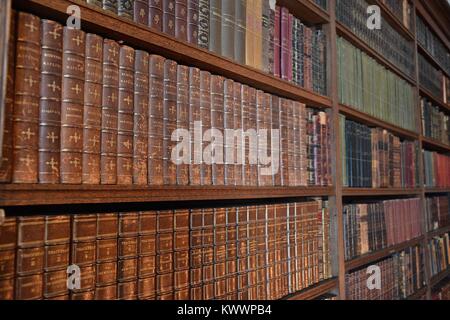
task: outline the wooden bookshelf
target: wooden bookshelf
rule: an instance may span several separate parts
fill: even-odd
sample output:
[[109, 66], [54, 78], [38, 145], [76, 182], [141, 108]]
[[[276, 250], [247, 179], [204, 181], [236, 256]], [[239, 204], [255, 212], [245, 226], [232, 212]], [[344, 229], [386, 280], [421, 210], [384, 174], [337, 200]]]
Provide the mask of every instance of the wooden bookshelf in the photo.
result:
[[408, 297], [407, 298], [406, 300], [417, 300], [425, 295], [426, 295], [427, 291], [427, 286], [424, 286]]
[[285, 7], [289, 9], [296, 17], [313, 24], [323, 24], [329, 22], [329, 13], [324, 10], [319, 6], [311, 0], [302, 1], [300, 0], [278, 0], [277, 4]]
[[345, 197], [359, 197], [378, 196], [376, 197], [383, 196], [399, 196], [418, 195], [421, 193], [421, 189], [414, 189], [392, 188], [354, 188], [344, 187], [342, 195]]
[[447, 268], [447, 269], [436, 275], [431, 278], [430, 286], [433, 287], [434, 287], [438, 284], [444, 279], [448, 276], [450, 275], [450, 267]]
[[308, 288], [297, 293], [292, 294], [282, 299], [285, 300], [292, 300], [290, 301], [299, 300], [313, 300], [318, 298], [328, 293], [337, 287], [338, 283], [336, 278], [332, 278], [321, 282]]
[[427, 49], [426, 49], [419, 43], [418, 42], [417, 47], [419, 52], [436, 68], [440, 70], [448, 77], [450, 77], [450, 75], [445, 71], [447, 70], [443, 69], [439, 62], [429, 53]]
[[445, 193], [450, 193], [450, 188], [432, 188], [429, 187], [425, 188], [424, 192], [427, 194]]
[[431, 238], [438, 236], [439, 236], [448, 232], [450, 232], [450, 225], [437, 229], [438, 230], [433, 230], [428, 232], [428, 237]]
[[450, 146], [435, 140], [431, 138], [425, 137], [423, 137], [421, 138], [423, 146], [428, 150], [432, 150], [437, 151], [442, 153], [446, 153], [450, 152]]
[[349, 271], [369, 264], [390, 256], [393, 254], [403, 250], [409, 247], [419, 244], [423, 241], [424, 237], [422, 236], [415, 239], [410, 240], [394, 246], [380, 250], [376, 252], [369, 253], [346, 262], [346, 270]]
[[426, 97], [432, 101], [434, 103], [447, 110], [448, 111], [450, 111], [450, 108], [448, 108], [449, 106], [443, 102], [441, 98], [434, 95], [427, 89], [420, 85], [419, 88], [419, 90], [421, 95]]

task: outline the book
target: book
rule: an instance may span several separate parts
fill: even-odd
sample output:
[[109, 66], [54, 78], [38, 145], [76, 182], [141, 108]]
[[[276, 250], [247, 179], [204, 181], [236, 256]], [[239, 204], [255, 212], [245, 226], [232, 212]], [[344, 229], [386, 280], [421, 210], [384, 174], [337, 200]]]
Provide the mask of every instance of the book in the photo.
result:
[[234, 58], [238, 63], [245, 64], [246, 58], [246, 30], [247, 26], [246, 15], [246, 11], [247, 1], [241, 0], [235, 0], [235, 6], [234, 37], [233, 41], [234, 45]]
[[188, 39], [188, 1], [186, 0], [176, 0], [175, 3], [175, 34], [176, 38], [183, 41], [187, 41]]
[[[148, 26], [158, 31], [163, 31], [163, 24], [165, 20], [165, 16], [163, 16], [163, 1], [157, 0], [149, 0], [149, 15]], [[173, 6], [173, 1], [172, 4]]]
[[198, 43], [199, 47], [207, 49], [209, 49], [210, 43], [210, 1], [208, 0], [199, 0], [199, 26]]
[[140, 24], [147, 25], [148, 25], [149, 19], [149, 0], [136, 0], [134, 1], [133, 10], [133, 17], [134, 21]]
[[133, 20], [134, 16], [134, 2], [136, 1], [126, 0], [117, 0], [117, 12], [119, 16], [132, 20]]
[[229, 1], [221, 1], [221, 6], [220, 10], [221, 16], [221, 29], [220, 38], [222, 42], [221, 50], [220, 54], [232, 60], [235, 60], [235, 28], [239, 28], [236, 25], [236, 2], [233, 0]]
[[430, 196], [425, 198], [425, 208], [427, 227], [428, 231], [436, 230], [443, 227], [447, 226], [450, 220], [449, 200], [450, 200], [448, 196]]
[[162, 31], [167, 34], [171, 36], [175, 37], [176, 33], [176, 23], [175, 18], [176, 20], [176, 14], [175, 10], [176, 5], [175, 0], [169, 0], [167, 1], [162, 1], [162, 18], [163, 16], [162, 25]]
[[221, 55], [223, 46], [225, 50], [225, 44], [222, 45], [222, 19], [223, 21], [222, 12], [222, 4], [230, 3], [232, 1], [226, 1], [222, 2], [221, 0], [210, 0], [209, 3], [209, 46], [209, 50], [215, 53]]
[[187, 4], [188, 8], [187, 7], [188, 12], [187, 21], [187, 41], [192, 44], [194, 45], [198, 45], [199, 37], [199, 0], [188, 0]]
[[440, 188], [445, 188], [450, 186], [450, 181], [449, 176], [441, 173], [448, 171], [450, 164], [450, 157], [446, 155], [434, 152], [423, 150], [424, 164], [425, 182], [425, 186], [431, 188], [435, 187]]

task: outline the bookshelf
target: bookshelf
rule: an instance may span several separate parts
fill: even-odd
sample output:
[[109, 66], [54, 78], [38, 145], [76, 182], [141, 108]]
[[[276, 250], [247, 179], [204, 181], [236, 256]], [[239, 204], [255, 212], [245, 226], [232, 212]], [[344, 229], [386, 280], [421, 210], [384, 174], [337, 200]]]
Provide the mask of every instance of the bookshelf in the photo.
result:
[[[12, 0], [13, 8], [35, 14], [40, 17], [62, 22], [67, 18], [66, 10], [69, 5], [76, 4], [82, 9], [82, 29], [149, 52], [158, 54], [181, 63], [214, 73], [281, 97], [290, 99], [327, 111], [331, 116], [333, 185], [328, 187], [262, 187], [192, 186], [180, 187], [48, 185], [0, 184], [0, 208], [6, 209], [6, 214], [30, 208], [39, 212], [40, 208], [62, 207], [67, 208], [78, 205], [110, 205], [176, 203], [188, 202], [200, 205], [205, 202], [249, 201], [256, 203], [261, 200], [320, 197], [328, 198], [333, 211], [335, 230], [333, 248], [334, 264], [333, 277], [284, 298], [286, 300], [302, 300], [315, 299], [330, 292], [337, 292], [340, 299], [346, 299], [346, 272], [390, 256], [406, 248], [421, 244], [425, 247], [425, 269], [426, 285], [408, 298], [415, 299], [426, 294], [429, 299], [433, 287], [449, 275], [449, 269], [431, 278], [428, 263], [427, 243], [430, 238], [450, 231], [450, 225], [427, 233], [424, 219], [423, 236], [347, 261], [344, 257], [343, 204], [348, 200], [420, 197], [424, 217], [424, 203], [426, 195], [445, 194], [450, 193], [450, 188], [348, 188], [342, 186], [342, 161], [340, 152], [339, 115], [369, 126], [385, 129], [403, 139], [417, 141], [420, 150], [424, 149], [450, 154], [450, 146], [423, 136], [421, 128], [420, 96], [426, 97], [450, 113], [450, 105], [419, 84], [418, 53], [422, 55], [435, 67], [445, 74], [440, 65], [426, 49], [418, 43], [414, 21], [416, 13], [426, 18], [429, 25], [449, 50], [448, 18], [442, 11], [450, 13], [450, 8], [420, 0], [412, 0], [412, 28], [406, 28], [396, 15], [380, 0], [371, 0], [367, 2], [380, 6], [383, 17], [406, 40], [414, 43], [416, 73], [414, 77], [409, 76], [364, 42], [349, 29], [336, 20], [335, 6], [337, 0], [328, 0], [328, 11], [321, 8], [311, 0], [278, 0], [277, 4], [285, 6], [297, 17], [311, 24], [322, 24], [327, 36], [328, 97], [321, 95], [248, 66], [239, 64], [231, 60], [97, 8], [80, 0]], [[339, 35], [415, 88], [418, 133], [413, 132], [374, 117], [339, 102], [338, 89], [336, 40]], [[423, 185], [423, 159], [419, 156], [420, 185]]]

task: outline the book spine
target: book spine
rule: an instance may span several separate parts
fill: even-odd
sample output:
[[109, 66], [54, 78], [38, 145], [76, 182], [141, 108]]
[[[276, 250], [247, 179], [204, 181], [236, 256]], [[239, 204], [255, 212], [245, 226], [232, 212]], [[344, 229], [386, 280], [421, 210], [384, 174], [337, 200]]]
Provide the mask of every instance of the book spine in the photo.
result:
[[141, 212], [139, 215], [139, 232], [138, 255], [139, 255], [138, 262], [138, 297], [140, 300], [149, 299], [155, 299], [156, 295], [156, 243], [157, 221], [157, 213], [150, 211], [148, 212]]
[[[274, 156], [279, 160], [278, 170], [274, 172], [273, 178], [273, 182], [274, 186], [281, 186], [281, 178], [282, 166], [281, 149], [282, 145], [281, 144], [282, 134], [280, 120], [280, 98], [276, 96], [272, 95], [271, 98], [272, 99], [271, 104], [271, 125], [272, 123], [271, 130], [279, 130], [279, 137], [277, 142], [278, 148], [272, 147], [272, 159]], [[273, 136], [271, 136], [273, 142], [275, 142]]]
[[189, 210], [176, 210], [174, 214], [174, 243], [173, 247], [174, 253], [174, 300], [188, 300], [190, 297], [190, 259], [189, 250], [190, 246], [189, 219]]
[[164, 70], [164, 96], [163, 117], [164, 121], [163, 126], [163, 173], [164, 185], [177, 185], [177, 166], [172, 158], [172, 150], [175, 146], [175, 143], [171, 139], [172, 134], [174, 133], [177, 127], [177, 78], [178, 72], [177, 70], [178, 66], [176, 62], [170, 60], [166, 60]]
[[85, 61], [85, 34], [83, 31], [72, 29], [65, 27], [63, 39], [63, 71], [62, 94], [61, 119], [61, 182], [67, 184], [81, 184], [82, 180], [82, 163], [83, 141], [83, 123], [84, 101]]
[[134, 2], [136, 1], [128, 0], [117, 0], [118, 2], [118, 12], [117, 12], [120, 17], [123, 17], [132, 20], [134, 19]]
[[101, 156], [101, 183], [105, 185], [112, 185], [117, 184], [117, 162], [118, 140], [119, 96], [119, 63], [120, 47], [118, 43], [109, 39], [105, 39], [103, 49], [103, 82], [102, 105], [102, 121]]
[[223, 138], [224, 126], [224, 77], [212, 75], [211, 80], [211, 130], [218, 132], [216, 133], [211, 132], [211, 144], [214, 154], [211, 154], [212, 158], [211, 160], [212, 168], [212, 185], [224, 185], [224, 161], [223, 157], [224, 153], [224, 149], [223, 140], [216, 138], [219, 131]]
[[188, 39], [188, 5], [187, 0], [176, 0], [175, 3], [175, 34], [176, 38], [180, 40], [187, 41]]
[[[185, 135], [189, 132], [190, 127], [189, 120], [189, 67], [179, 65], [177, 75], [177, 93], [176, 128], [177, 132], [175, 135], [178, 143], [183, 142], [179, 140], [186, 139]], [[177, 168], [176, 166], [177, 185], [189, 185], [189, 166], [191, 162], [189, 146], [187, 150], [183, 150], [181, 154], [177, 152], [177, 159], [171, 159], [176, 160]]]
[[273, 72], [274, 76], [280, 78], [281, 76], [281, 41], [280, 43], [281, 37], [281, 8], [278, 6], [276, 6], [274, 20], [274, 31], [273, 38], [270, 39], [273, 40], [274, 51]]
[[86, 34], [86, 51], [85, 64], [86, 70], [84, 100], [83, 133], [83, 145], [82, 178], [83, 184], [100, 184], [101, 179], [100, 175], [101, 149], [102, 104], [103, 76], [102, 64], [103, 58], [103, 38], [93, 34]]
[[5, 219], [4, 223], [0, 227], [0, 254], [2, 258], [0, 261], [0, 270], [2, 270], [0, 277], [0, 300], [14, 300], [14, 285], [16, 264], [17, 244], [17, 217], [10, 217]]
[[158, 31], [163, 31], [163, 25], [164, 21], [163, 14], [163, 1], [157, 0], [149, 0], [149, 7], [148, 26]]
[[[212, 98], [211, 85], [212, 87], [211, 79], [212, 77], [210, 73], [205, 71], [200, 71], [200, 111], [202, 122], [202, 132], [206, 132], [211, 129], [212, 119]], [[208, 164], [203, 161], [202, 170], [202, 185], [212, 185], [212, 165]], [[203, 141], [202, 146], [202, 150], [205, 150], [210, 143], [207, 141]]]
[[234, 34], [235, 36], [235, 18], [236, 14], [235, 9], [235, 0], [229, 1], [222, 1], [221, 4], [221, 38], [222, 40], [221, 55], [230, 59], [235, 60], [234, 50], [235, 52]]
[[136, 50], [135, 52], [134, 79], [134, 105], [133, 114], [134, 118], [133, 143], [133, 182], [137, 185], [148, 185], [148, 163], [149, 115], [149, 55], [146, 51]]
[[17, 19], [17, 35], [16, 52], [14, 100], [13, 121], [13, 183], [38, 183], [38, 162], [39, 100], [40, 63], [41, 49], [40, 45], [41, 35], [41, 27], [39, 18], [32, 15], [20, 12]]
[[249, 88], [248, 103], [248, 118], [246, 130], [247, 132], [250, 136], [248, 148], [245, 146], [248, 151], [247, 153], [246, 166], [248, 163], [249, 173], [250, 173], [248, 182], [252, 186], [258, 186], [258, 147], [257, 108], [257, 90], [251, 87]]
[[210, 15], [209, 22], [210, 20], [209, 33], [210, 34], [209, 41], [209, 50], [217, 54], [222, 54], [222, 33], [221, 35], [223, 17], [222, 16], [222, 0], [210, 0]]
[[209, 0], [199, 0], [199, 22], [198, 43], [199, 47], [207, 49], [209, 49], [210, 43], [210, 4]]
[[253, 67], [255, 66], [254, 49], [254, 37], [256, 37], [255, 30], [255, 19], [256, 19], [254, 10], [255, 8], [255, 0], [246, 0], [246, 18], [245, 41], [245, 64]]
[[117, 298], [120, 300], [135, 300], [137, 296], [138, 260], [138, 243], [139, 221], [139, 215], [135, 212], [128, 213], [119, 213], [119, 230], [117, 246], [118, 247], [117, 292]]
[[246, 8], [247, 2], [243, 0], [235, 0], [235, 21], [232, 22], [235, 24], [234, 33], [234, 58], [237, 62], [241, 64], [245, 64], [246, 60]]
[[135, 0], [134, 3], [133, 12], [134, 22], [145, 25], [148, 25], [149, 19], [149, 0]]
[[171, 36], [175, 37], [176, 33], [175, 29], [176, 25], [176, 20], [175, 22], [176, 16], [175, 9], [176, 7], [175, 0], [165, 0], [167, 1], [163, 1], [162, 7], [163, 19], [162, 31], [167, 34]]
[[103, 4], [102, 5], [102, 0], [86, 0], [87, 3], [102, 8]]
[[41, 96], [40, 100], [39, 131], [39, 183], [59, 183], [60, 135], [61, 111], [61, 101], [62, 47], [62, 26], [52, 21], [42, 20], [41, 28], [42, 32], [41, 37], [41, 77], [40, 88]]
[[234, 125], [233, 128], [235, 131], [237, 141], [233, 142], [234, 148], [234, 156], [236, 162], [234, 166], [234, 175], [235, 185], [239, 186], [243, 186], [243, 167], [244, 163], [243, 150], [243, 135], [242, 128], [243, 130], [242, 117], [242, 84], [234, 82], [233, 87], [233, 121]]
[[103, 10], [106, 10], [112, 12], [116, 14], [118, 13], [118, 1], [120, 0], [103, 0]]
[[288, 44], [289, 38], [289, 12], [286, 8], [282, 7], [281, 9], [280, 22], [281, 27], [280, 32], [281, 55], [280, 58], [280, 69], [281, 77], [284, 81], [289, 79], [289, 42]]
[[149, 62], [149, 73], [150, 77], [149, 88], [149, 116], [148, 155], [148, 181], [150, 185], [164, 185], [163, 174], [163, 126], [164, 118], [163, 114], [164, 98], [164, 72], [165, 58], [151, 54]]
[[234, 120], [234, 81], [227, 79], [224, 83], [224, 130], [223, 134], [224, 138], [224, 153], [225, 185], [236, 185], [235, 174], [235, 163], [236, 165], [234, 150], [235, 152], [235, 142], [234, 133], [235, 135], [234, 127], [235, 129]]
[[156, 290], [157, 300], [173, 300], [174, 290], [174, 248], [173, 244], [174, 230], [174, 213], [171, 211], [159, 211], [157, 214], [157, 220], [156, 249], [157, 257], [156, 280]]
[[188, 0], [187, 4], [188, 8], [187, 27], [187, 41], [192, 44], [196, 46], [198, 45], [199, 39], [199, 0]]
[[[200, 69], [191, 67], [189, 71], [189, 128], [192, 140], [191, 141], [191, 162], [189, 170], [189, 184], [198, 186], [201, 185], [202, 181], [203, 151], [202, 146], [203, 133], [201, 131], [202, 129], [202, 122], [200, 104]], [[199, 128], [200, 132], [197, 132]]]

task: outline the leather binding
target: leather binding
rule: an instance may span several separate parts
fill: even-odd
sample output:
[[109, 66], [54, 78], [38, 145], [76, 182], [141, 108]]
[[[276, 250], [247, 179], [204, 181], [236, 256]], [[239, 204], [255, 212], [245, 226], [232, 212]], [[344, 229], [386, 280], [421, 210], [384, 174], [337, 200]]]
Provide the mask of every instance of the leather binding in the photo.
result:
[[120, 0], [103, 0], [103, 9], [109, 11], [110, 11], [116, 14], [118, 13], [118, 1]]
[[220, 12], [222, 16], [221, 19], [221, 39], [223, 44], [221, 50], [221, 55], [230, 59], [234, 60], [235, 58], [234, 54], [235, 48], [234, 50], [235, 45], [234, 41], [235, 33], [235, 14], [236, 16], [235, 7], [235, 1], [233, 0], [228, 1], [220, 1], [222, 6]]
[[99, 301], [110, 300], [116, 300], [117, 298], [117, 284], [101, 287], [97, 287], [95, 290], [95, 300], [101, 300]]
[[70, 29], [64, 26], [63, 37], [63, 71], [62, 94], [61, 119], [61, 182], [65, 184], [81, 184], [82, 180], [82, 162], [83, 138], [84, 89], [85, 73], [85, 34], [82, 30]]
[[258, 148], [257, 125], [257, 90], [251, 87], [249, 88], [248, 103], [248, 118], [247, 123], [246, 130], [253, 129], [256, 133], [255, 140], [250, 139], [248, 146], [248, 151], [247, 155], [250, 156], [250, 151], [253, 156], [254, 160], [250, 162], [251, 158], [246, 159], [246, 163], [249, 164], [250, 176], [249, 185], [254, 186], [258, 186]]
[[274, 76], [280, 78], [281, 76], [281, 8], [278, 6], [276, 6], [274, 22], [274, 35], [273, 39], [274, 43], [274, 61], [273, 70]]
[[249, 299], [253, 300], [257, 298], [256, 288], [257, 282], [257, 267], [256, 260], [257, 256], [256, 233], [256, 226], [257, 212], [256, 207], [252, 206], [247, 207], [247, 218], [248, 238], [247, 242], [248, 262], [248, 282], [249, 290], [248, 288]]
[[[200, 71], [200, 112], [202, 124], [202, 130], [203, 134], [211, 129], [212, 120], [211, 103], [212, 103], [211, 96], [212, 98], [211, 89], [211, 73], [204, 71]], [[206, 159], [203, 159], [202, 172], [202, 185], [212, 185], [212, 167], [204, 161]], [[202, 147], [202, 153], [209, 144], [210, 143], [203, 140]]]
[[175, 0], [175, 34], [176, 38], [180, 40], [187, 41], [188, 37], [187, 33], [188, 31], [188, 7], [187, 0]]
[[101, 156], [101, 183], [110, 185], [117, 184], [117, 171], [118, 119], [119, 97], [119, 62], [120, 46], [114, 41], [105, 38], [104, 42], [103, 59], [103, 82], [102, 105], [102, 121]]
[[149, 106], [149, 127], [148, 152], [149, 156], [148, 163], [148, 181], [150, 185], [164, 185], [163, 174], [163, 128], [164, 122], [163, 118], [164, 94], [164, 70], [165, 60], [162, 56], [150, 55], [149, 66], [150, 79], [149, 90], [150, 101]]
[[292, 147], [293, 145], [293, 155], [292, 157], [294, 165], [294, 186], [301, 186], [301, 176], [300, 153], [300, 149], [301, 151], [300, 144], [300, 104], [294, 101], [293, 104], [293, 142]]
[[257, 284], [257, 297], [261, 299], [267, 300], [267, 285], [268, 281], [267, 272], [267, 255], [266, 232], [266, 212], [267, 214], [266, 206], [261, 205], [257, 207], [256, 234], [256, 243], [257, 249], [256, 262]]
[[199, 47], [206, 49], [209, 49], [210, 41], [210, 1], [208, 0], [199, 0], [199, 20], [198, 43]]
[[203, 151], [201, 143], [195, 143], [196, 141], [200, 142], [203, 137], [202, 133], [198, 136], [193, 136], [195, 125], [202, 122], [200, 104], [200, 69], [191, 67], [189, 70], [189, 129], [191, 133], [191, 163], [189, 169], [189, 184], [192, 185], [198, 186], [202, 184], [202, 167], [204, 166], [203, 161]]
[[149, 0], [149, 18], [148, 25], [152, 28], [159, 31], [163, 31], [163, 2], [167, 2], [166, 1], [156, 0]]
[[196, 46], [198, 45], [199, 23], [199, 0], [187, 0], [188, 11], [187, 22], [187, 41], [192, 44]]
[[190, 220], [189, 224], [190, 228], [190, 242], [189, 246], [190, 266], [190, 296], [192, 300], [203, 300], [203, 289], [202, 282], [203, 278], [202, 271], [203, 259], [202, 242], [203, 244], [202, 236], [202, 232], [203, 218], [202, 209], [190, 209]]
[[289, 12], [287, 8], [283, 7], [281, 8], [280, 23], [281, 27], [280, 28], [280, 42], [281, 46], [280, 63], [280, 68], [281, 78], [284, 80], [289, 80], [289, 42], [288, 44], [289, 38]]
[[72, 292], [70, 296], [70, 299], [73, 300], [79, 300], [86, 301], [93, 300], [95, 296], [95, 292], [92, 290], [87, 290], [89, 291], [81, 292]]
[[44, 283], [43, 294], [46, 299], [59, 296], [67, 295], [68, 291], [67, 286], [67, 275], [66, 268], [54, 271], [46, 272], [43, 277]]
[[307, 186], [308, 175], [307, 172], [307, 138], [308, 140], [307, 133], [307, 124], [306, 107], [303, 103], [300, 106], [300, 112], [299, 116], [300, 120], [300, 159], [301, 181], [301, 186]]
[[[271, 127], [272, 129], [272, 116], [271, 109], [272, 97], [270, 94], [264, 93], [263, 98], [263, 116], [262, 118], [263, 128], [267, 130], [267, 154], [272, 156], [272, 161], [277, 161], [273, 157], [274, 154], [280, 151], [277, 149], [272, 149], [273, 145], [275, 148], [274, 141], [275, 137], [272, 134]], [[267, 175], [263, 175], [264, 186], [274, 186], [274, 175], [275, 173], [272, 169], [272, 173]], [[270, 166], [274, 169], [276, 164], [270, 162]]]
[[41, 299], [42, 295], [42, 280], [43, 282], [42, 274], [36, 274], [32, 275], [25, 276], [16, 278], [15, 289], [15, 300], [34, 300]]
[[132, 20], [133, 20], [134, 10], [134, 4], [135, 0], [117, 0], [118, 2], [118, 15], [125, 18]]
[[118, 283], [117, 287], [118, 291], [118, 299], [121, 300], [136, 300], [137, 298], [137, 282], [133, 280], [134, 281], [129, 281], [121, 283]]
[[203, 242], [202, 240], [203, 268], [203, 300], [210, 300], [214, 298], [214, 225], [214, 214], [213, 209], [203, 209], [202, 229], [203, 235], [202, 234]]
[[83, 129], [83, 157], [82, 180], [83, 184], [100, 184], [101, 179], [100, 175], [101, 149], [102, 102], [102, 91], [103, 73], [102, 69], [103, 51], [103, 38], [93, 34], [86, 34], [86, 55], [85, 64], [86, 70], [85, 81], [84, 104]]
[[138, 270], [138, 242], [139, 220], [139, 214], [134, 212], [132, 213], [119, 213], [119, 228], [118, 251], [118, 299], [126, 299], [137, 294], [137, 287], [133, 287], [131, 283], [137, 284]]
[[214, 241], [215, 248], [214, 249], [214, 267], [215, 289], [215, 299], [225, 299], [227, 294], [227, 256], [226, 233], [226, 208], [219, 208], [214, 210], [214, 220], [213, 225], [215, 226]]
[[[82, 276], [81, 279], [81, 285], [79, 290], [77, 289], [71, 291], [72, 299], [73, 301], [73, 297], [75, 294], [75, 296], [83, 293], [88, 295], [89, 299], [87, 300], [93, 300], [93, 296], [95, 292], [95, 266], [93, 265], [83, 265], [85, 266], [80, 266], [80, 272]], [[92, 298], [91, 296], [88, 292], [92, 292]]]
[[134, 4], [133, 12], [134, 22], [140, 23], [138, 24], [148, 25], [149, 17], [149, 0], [135, 0]]
[[134, 113], [133, 162], [133, 183], [137, 185], [148, 185], [148, 148], [149, 104], [149, 55], [146, 51], [136, 50], [135, 53], [135, 64], [134, 68], [135, 72], [134, 77]]
[[253, 67], [259, 70], [263, 70], [262, 58], [263, 60], [263, 23], [262, 18], [263, 14], [262, 1], [254, 1], [252, 7], [253, 21], [252, 19], [253, 24], [252, 29], [253, 33], [251, 36], [251, 40], [253, 43], [252, 51], [253, 57]]
[[254, 54], [254, 37], [256, 37], [255, 30], [255, 21], [254, 23], [255, 15], [254, 11], [255, 7], [255, 2], [258, 0], [246, 0], [246, 19], [245, 42], [245, 46], [246, 50], [245, 63], [246, 65], [254, 67], [255, 63]]
[[277, 149], [272, 148], [272, 153], [278, 153], [279, 160], [280, 162], [278, 171], [274, 173], [273, 178], [273, 182], [274, 186], [281, 186], [282, 159], [281, 156], [282, 149], [281, 148], [282, 134], [280, 120], [280, 98], [276, 96], [272, 95], [271, 98], [272, 99], [271, 104], [271, 116], [272, 130], [279, 130], [279, 135], [280, 137], [278, 142], [279, 148]]
[[178, 66], [176, 62], [171, 60], [166, 60], [164, 66], [164, 93], [163, 116], [163, 158], [163, 175], [164, 185], [177, 185], [177, 166], [172, 158], [172, 149], [175, 145], [171, 138], [173, 133], [176, 129], [177, 123], [177, 70]]
[[212, 135], [211, 138], [211, 144], [214, 155], [211, 153], [212, 159], [211, 158], [212, 165], [212, 185], [224, 185], [225, 181], [224, 162], [223, 156], [224, 152], [223, 136], [224, 130], [224, 78], [220, 76], [214, 75], [211, 78], [211, 128], [222, 135], [222, 139], [217, 139], [217, 137]]
[[174, 214], [174, 230], [176, 230], [173, 237], [174, 239], [173, 243], [174, 247], [174, 283], [175, 297], [189, 299], [190, 294], [189, 292], [190, 278], [189, 274], [190, 268], [189, 261], [190, 263], [189, 248], [189, 210], [177, 210]]
[[251, 173], [251, 169], [250, 165], [248, 161], [249, 146], [252, 141], [254, 141], [250, 139], [249, 133], [251, 128], [250, 126], [249, 113], [249, 87], [246, 85], [241, 85], [241, 112], [243, 137], [242, 138], [242, 178], [244, 186], [250, 186]]
[[97, 6], [98, 7], [102, 8], [102, 0], [86, 0], [87, 3], [93, 5]]
[[119, 82], [119, 103], [118, 126], [117, 157], [117, 184], [122, 185], [131, 185], [133, 182], [133, 154], [134, 150], [133, 146], [134, 130], [134, 75], [135, 53], [133, 48], [126, 46], [121, 46], [119, 57], [120, 55]]
[[235, 185], [239, 186], [243, 186], [243, 168], [244, 164], [243, 149], [243, 136], [242, 132], [243, 128], [242, 117], [242, 84], [235, 82], [233, 84], [233, 127], [236, 133], [236, 137], [234, 143], [234, 157], [235, 155], [234, 175]]
[[222, 52], [222, 36], [221, 32], [222, 28], [222, 0], [210, 0], [210, 12], [209, 23], [210, 21], [209, 30], [210, 35], [209, 40], [209, 50], [215, 53], [220, 55]]
[[275, 11], [271, 8], [270, 4], [270, 0], [263, 0], [262, 3], [262, 50], [262, 70], [270, 74], [273, 74], [274, 56], [274, 41], [275, 15]]
[[17, 30], [15, 76], [13, 123], [13, 183], [38, 183], [38, 134], [39, 104], [40, 90], [39, 86], [40, 76], [40, 62], [41, 50], [40, 46], [41, 30], [40, 21], [38, 17], [19, 11], [17, 21]]
[[107, 299], [116, 299], [117, 290], [115, 289], [117, 280], [117, 261], [118, 251], [117, 240], [119, 228], [119, 223], [118, 214], [113, 213], [111, 214], [97, 214], [97, 221], [96, 244], [96, 287], [95, 296], [96, 300]]
[[244, 207], [238, 207], [236, 212], [237, 222], [237, 261], [238, 283], [238, 299], [249, 299], [248, 293], [249, 285], [249, 279], [248, 270], [249, 266], [248, 261], [248, 208]]
[[7, 70], [5, 104], [3, 118], [4, 116], [3, 135], [2, 156], [0, 162], [0, 183], [9, 183], [12, 181], [13, 161], [13, 121], [14, 99], [15, 54], [16, 50], [16, 24], [17, 16], [14, 10], [11, 10], [10, 23], [10, 31], [8, 43]]
[[281, 161], [280, 165], [281, 173], [281, 182], [283, 186], [289, 186], [290, 181], [289, 180], [289, 140], [288, 142], [289, 125], [288, 127], [289, 120], [288, 116], [289, 100], [281, 98], [280, 101], [280, 118], [281, 146]]
[[[177, 141], [171, 143], [179, 144], [187, 138], [184, 135], [189, 132], [190, 127], [189, 118], [189, 67], [179, 65], [177, 73], [177, 108], [176, 127], [178, 134], [175, 135]], [[188, 154], [185, 154], [185, 151], [181, 152], [176, 152], [177, 159], [171, 159], [172, 163], [175, 160], [177, 161], [176, 171], [177, 181], [177, 185], [189, 185], [189, 169], [191, 161], [190, 153], [188, 148]], [[172, 153], [175, 149], [176, 145], [172, 145]]]
[[[237, 299], [238, 285], [237, 286], [238, 278], [237, 252], [236, 233], [237, 228], [236, 226], [237, 222], [236, 217], [236, 208], [225, 208], [226, 217], [225, 226], [226, 234], [226, 264], [228, 278], [227, 279], [227, 295], [229, 299]], [[217, 214], [216, 210], [216, 222], [219, 220]]]
[[16, 256], [17, 234], [17, 218], [6, 218], [2, 226], [0, 226], [0, 300], [10, 300], [14, 299], [14, 286], [15, 264]]
[[45, 299], [46, 300], [54, 300], [61, 301], [70, 300], [70, 296], [68, 293], [67, 295], [63, 295], [52, 297]]
[[246, 8], [247, 2], [244, 0], [231, 0], [235, 2], [235, 19], [234, 24], [235, 22], [234, 33], [234, 58], [237, 62], [241, 64], [245, 64], [246, 60]]
[[236, 185], [235, 174], [236, 163], [235, 156], [236, 141], [240, 137], [236, 138], [228, 139], [229, 132], [233, 133], [235, 129], [234, 120], [234, 114], [235, 116], [234, 107], [234, 81], [227, 79], [224, 83], [224, 129], [223, 133], [224, 137], [224, 165], [225, 185]]
[[175, 37], [176, 32], [175, 31], [175, 17], [176, 19], [175, 12], [175, 0], [165, 0], [167, 1], [163, 1], [162, 7], [163, 17], [163, 22], [162, 31], [167, 34], [171, 36]]
[[173, 244], [174, 228], [174, 213], [171, 211], [159, 211], [157, 214], [157, 233], [156, 237], [157, 241], [156, 246], [157, 255], [156, 282], [157, 285], [156, 292], [158, 300], [167, 295], [173, 295], [174, 289], [174, 248]]
[[[259, 130], [266, 130], [267, 128], [265, 127], [264, 118], [264, 92], [260, 90], [257, 90], [257, 122], [256, 129], [258, 133], [258, 153], [257, 151], [258, 159], [259, 160], [259, 154], [261, 150], [260, 149], [262, 143], [266, 143], [267, 141], [263, 141], [264, 136], [261, 136], [261, 131]], [[266, 177], [261, 174], [261, 169], [263, 166], [261, 163], [261, 161], [258, 161], [258, 169], [257, 174], [258, 182], [258, 186], [265, 186], [265, 182], [264, 180]]]

